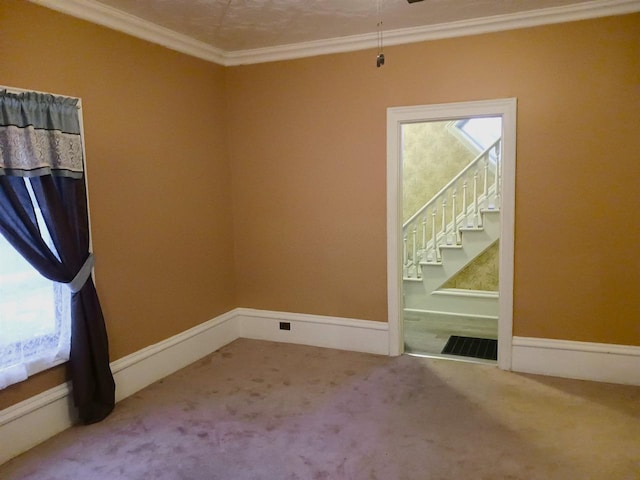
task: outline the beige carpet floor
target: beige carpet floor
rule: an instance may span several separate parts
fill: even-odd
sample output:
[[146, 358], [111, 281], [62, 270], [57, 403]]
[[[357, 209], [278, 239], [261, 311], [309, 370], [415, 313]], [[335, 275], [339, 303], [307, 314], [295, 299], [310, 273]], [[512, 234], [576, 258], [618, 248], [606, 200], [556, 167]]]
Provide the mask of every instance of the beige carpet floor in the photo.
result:
[[640, 388], [509, 373], [491, 366], [405, 356], [394, 358], [303, 346], [240, 339], [217, 352], [119, 403], [111, 416], [102, 423], [70, 429], [0, 467], [1, 480], [118, 479], [225, 479], [372, 479], [385, 480], [485, 479], [640, 480]]

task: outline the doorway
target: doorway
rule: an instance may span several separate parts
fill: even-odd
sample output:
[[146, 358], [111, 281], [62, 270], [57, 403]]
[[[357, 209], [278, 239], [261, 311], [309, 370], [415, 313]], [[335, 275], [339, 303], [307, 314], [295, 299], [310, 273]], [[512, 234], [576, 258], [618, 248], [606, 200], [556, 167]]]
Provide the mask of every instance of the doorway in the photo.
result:
[[[485, 312], [482, 299], [465, 307], [471, 318], [481, 321], [461, 327], [473, 333], [476, 327], [485, 332], [492, 329], [497, 338], [497, 362], [501, 368], [509, 370], [511, 363], [513, 285], [513, 231], [514, 223], [516, 99], [495, 100], [435, 105], [389, 108], [387, 116], [387, 152], [388, 290], [390, 355], [398, 355], [405, 351], [405, 334], [411, 334], [411, 321], [403, 321], [408, 311], [412, 316], [425, 311], [443, 314], [431, 322], [434, 329], [457, 322], [447, 321], [448, 297], [460, 295], [460, 289], [446, 287], [452, 276], [462, 270], [481, 254], [494, 251], [498, 259], [499, 285], [497, 295], [483, 295], [495, 305]], [[459, 135], [461, 142], [451, 148], [459, 150], [464, 141], [478, 143], [475, 147], [480, 153], [456, 162], [467, 165], [458, 165], [448, 159], [449, 180], [432, 181], [433, 177], [444, 176], [441, 171], [436, 175], [427, 175], [432, 184], [427, 190], [438, 191], [427, 201], [413, 198], [419, 180], [413, 179], [410, 185], [403, 185], [403, 158], [416, 152], [405, 151], [405, 147], [416, 149], [406, 144], [409, 132], [427, 135], [432, 143], [439, 137]], [[431, 273], [442, 266], [444, 259], [459, 257], [457, 262], [448, 262], [446, 276]], [[440, 158], [447, 155], [442, 145], [431, 145], [431, 149], [439, 151]], [[462, 235], [469, 239], [466, 254], [460, 244]], [[450, 337], [441, 333], [432, 335], [433, 339], [441, 341]], [[500, 132], [498, 140], [495, 134], [496, 124]], [[469, 153], [474, 151], [473, 145], [467, 145]], [[405, 333], [405, 322], [410, 326]]]

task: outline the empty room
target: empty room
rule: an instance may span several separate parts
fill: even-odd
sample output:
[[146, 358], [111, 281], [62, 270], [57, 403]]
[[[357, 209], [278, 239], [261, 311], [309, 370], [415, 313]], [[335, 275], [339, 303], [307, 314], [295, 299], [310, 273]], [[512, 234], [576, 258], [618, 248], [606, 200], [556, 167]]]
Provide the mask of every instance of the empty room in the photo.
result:
[[0, 11], [0, 479], [497, 479], [640, 479], [640, 277], [638, 187], [640, 173], [640, 1], [312, 0], [1, 0]]

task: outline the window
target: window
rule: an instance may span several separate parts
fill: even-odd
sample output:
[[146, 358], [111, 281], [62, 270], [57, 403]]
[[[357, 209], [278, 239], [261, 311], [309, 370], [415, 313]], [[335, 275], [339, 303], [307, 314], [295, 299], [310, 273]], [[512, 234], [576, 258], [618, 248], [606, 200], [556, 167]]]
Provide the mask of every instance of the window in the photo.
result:
[[455, 123], [456, 128], [476, 147], [479, 152], [483, 151], [502, 135], [502, 121], [501, 117], [478, 117], [460, 120]]
[[[110, 367], [107, 332], [97, 293], [91, 277], [95, 257], [90, 250], [89, 225], [82, 131], [81, 100], [78, 98], [0, 87], [0, 228], [8, 243], [30, 258], [34, 268], [59, 284], [41, 280], [3, 241], [0, 247], [0, 387], [23, 380], [33, 373], [68, 360], [70, 364], [69, 372], [79, 417], [85, 424], [103, 420], [113, 409], [115, 402], [115, 384]], [[52, 236], [56, 240], [57, 252], [51, 245]]]
[[[70, 291], [65, 285], [53, 282], [43, 277], [0, 235], [0, 389], [25, 379], [30, 375], [64, 362], [69, 359], [70, 331]], [[35, 208], [36, 218], [44, 239], [57, 257], [56, 251], [30, 186], [29, 179], [24, 179]]]

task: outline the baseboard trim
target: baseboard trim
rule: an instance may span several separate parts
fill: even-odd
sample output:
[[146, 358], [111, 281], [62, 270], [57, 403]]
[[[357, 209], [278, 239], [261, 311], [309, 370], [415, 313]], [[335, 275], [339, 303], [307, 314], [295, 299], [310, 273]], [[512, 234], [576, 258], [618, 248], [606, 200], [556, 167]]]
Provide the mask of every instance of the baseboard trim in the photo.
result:
[[[237, 311], [233, 310], [195, 327], [115, 361], [110, 364], [116, 385], [116, 401], [118, 402], [156, 381], [188, 365], [238, 338]], [[10, 438], [11, 442], [0, 449], [0, 464], [5, 462], [70, 427], [77, 421], [72, 399], [70, 383], [65, 383], [10, 407], [0, 412], [0, 438]]]
[[239, 335], [236, 309], [215, 318], [151, 346], [147, 347], [114, 362], [111, 365], [117, 387], [116, 392], [116, 401], [122, 400], [154, 382], [163, 378], [213, 352], [237, 339]]
[[[241, 337], [255, 339], [308, 345], [377, 354], [389, 355], [388, 323], [338, 317], [239, 308], [237, 310]], [[279, 330], [279, 323], [283, 321], [291, 324], [291, 330]]]
[[70, 396], [71, 390], [69, 383], [65, 383], [48, 390], [17, 404], [7, 408], [0, 412], [0, 438], [8, 440], [2, 442], [2, 448], [0, 448], [0, 465], [73, 425], [77, 419]]
[[[119, 401], [230, 343], [238, 338], [247, 338], [308, 345], [385, 355], [389, 354], [389, 323], [327, 316], [237, 308], [195, 327], [111, 363], [117, 388], [115, 400]], [[513, 337], [512, 371], [632, 385], [640, 385], [640, 346], [628, 346], [523, 337]], [[71, 398], [70, 384], [62, 384], [8, 408], [0, 412], [0, 438], [12, 439], [9, 444], [0, 449], [0, 465], [73, 425], [76, 420]], [[290, 322], [291, 330], [280, 330], [278, 322]]]
[[612, 383], [635, 385], [640, 385], [640, 346], [631, 346], [524, 337], [513, 337], [512, 350], [512, 370], [519, 372]]
[[[388, 355], [388, 323], [315, 315], [237, 308], [181, 333], [112, 362], [111, 367], [116, 385], [116, 402], [120, 401], [157, 381], [215, 351], [241, 337], [308, 345]], [[65, 383], [0, 411], [0, 438], [12, 439], [10, 444], [0, 447], [0, 465], [75, 424], [77, 419], [72, 402], [70, 383]], [[279, 330], [280, 321], [292, 323], [290, 331]]]

